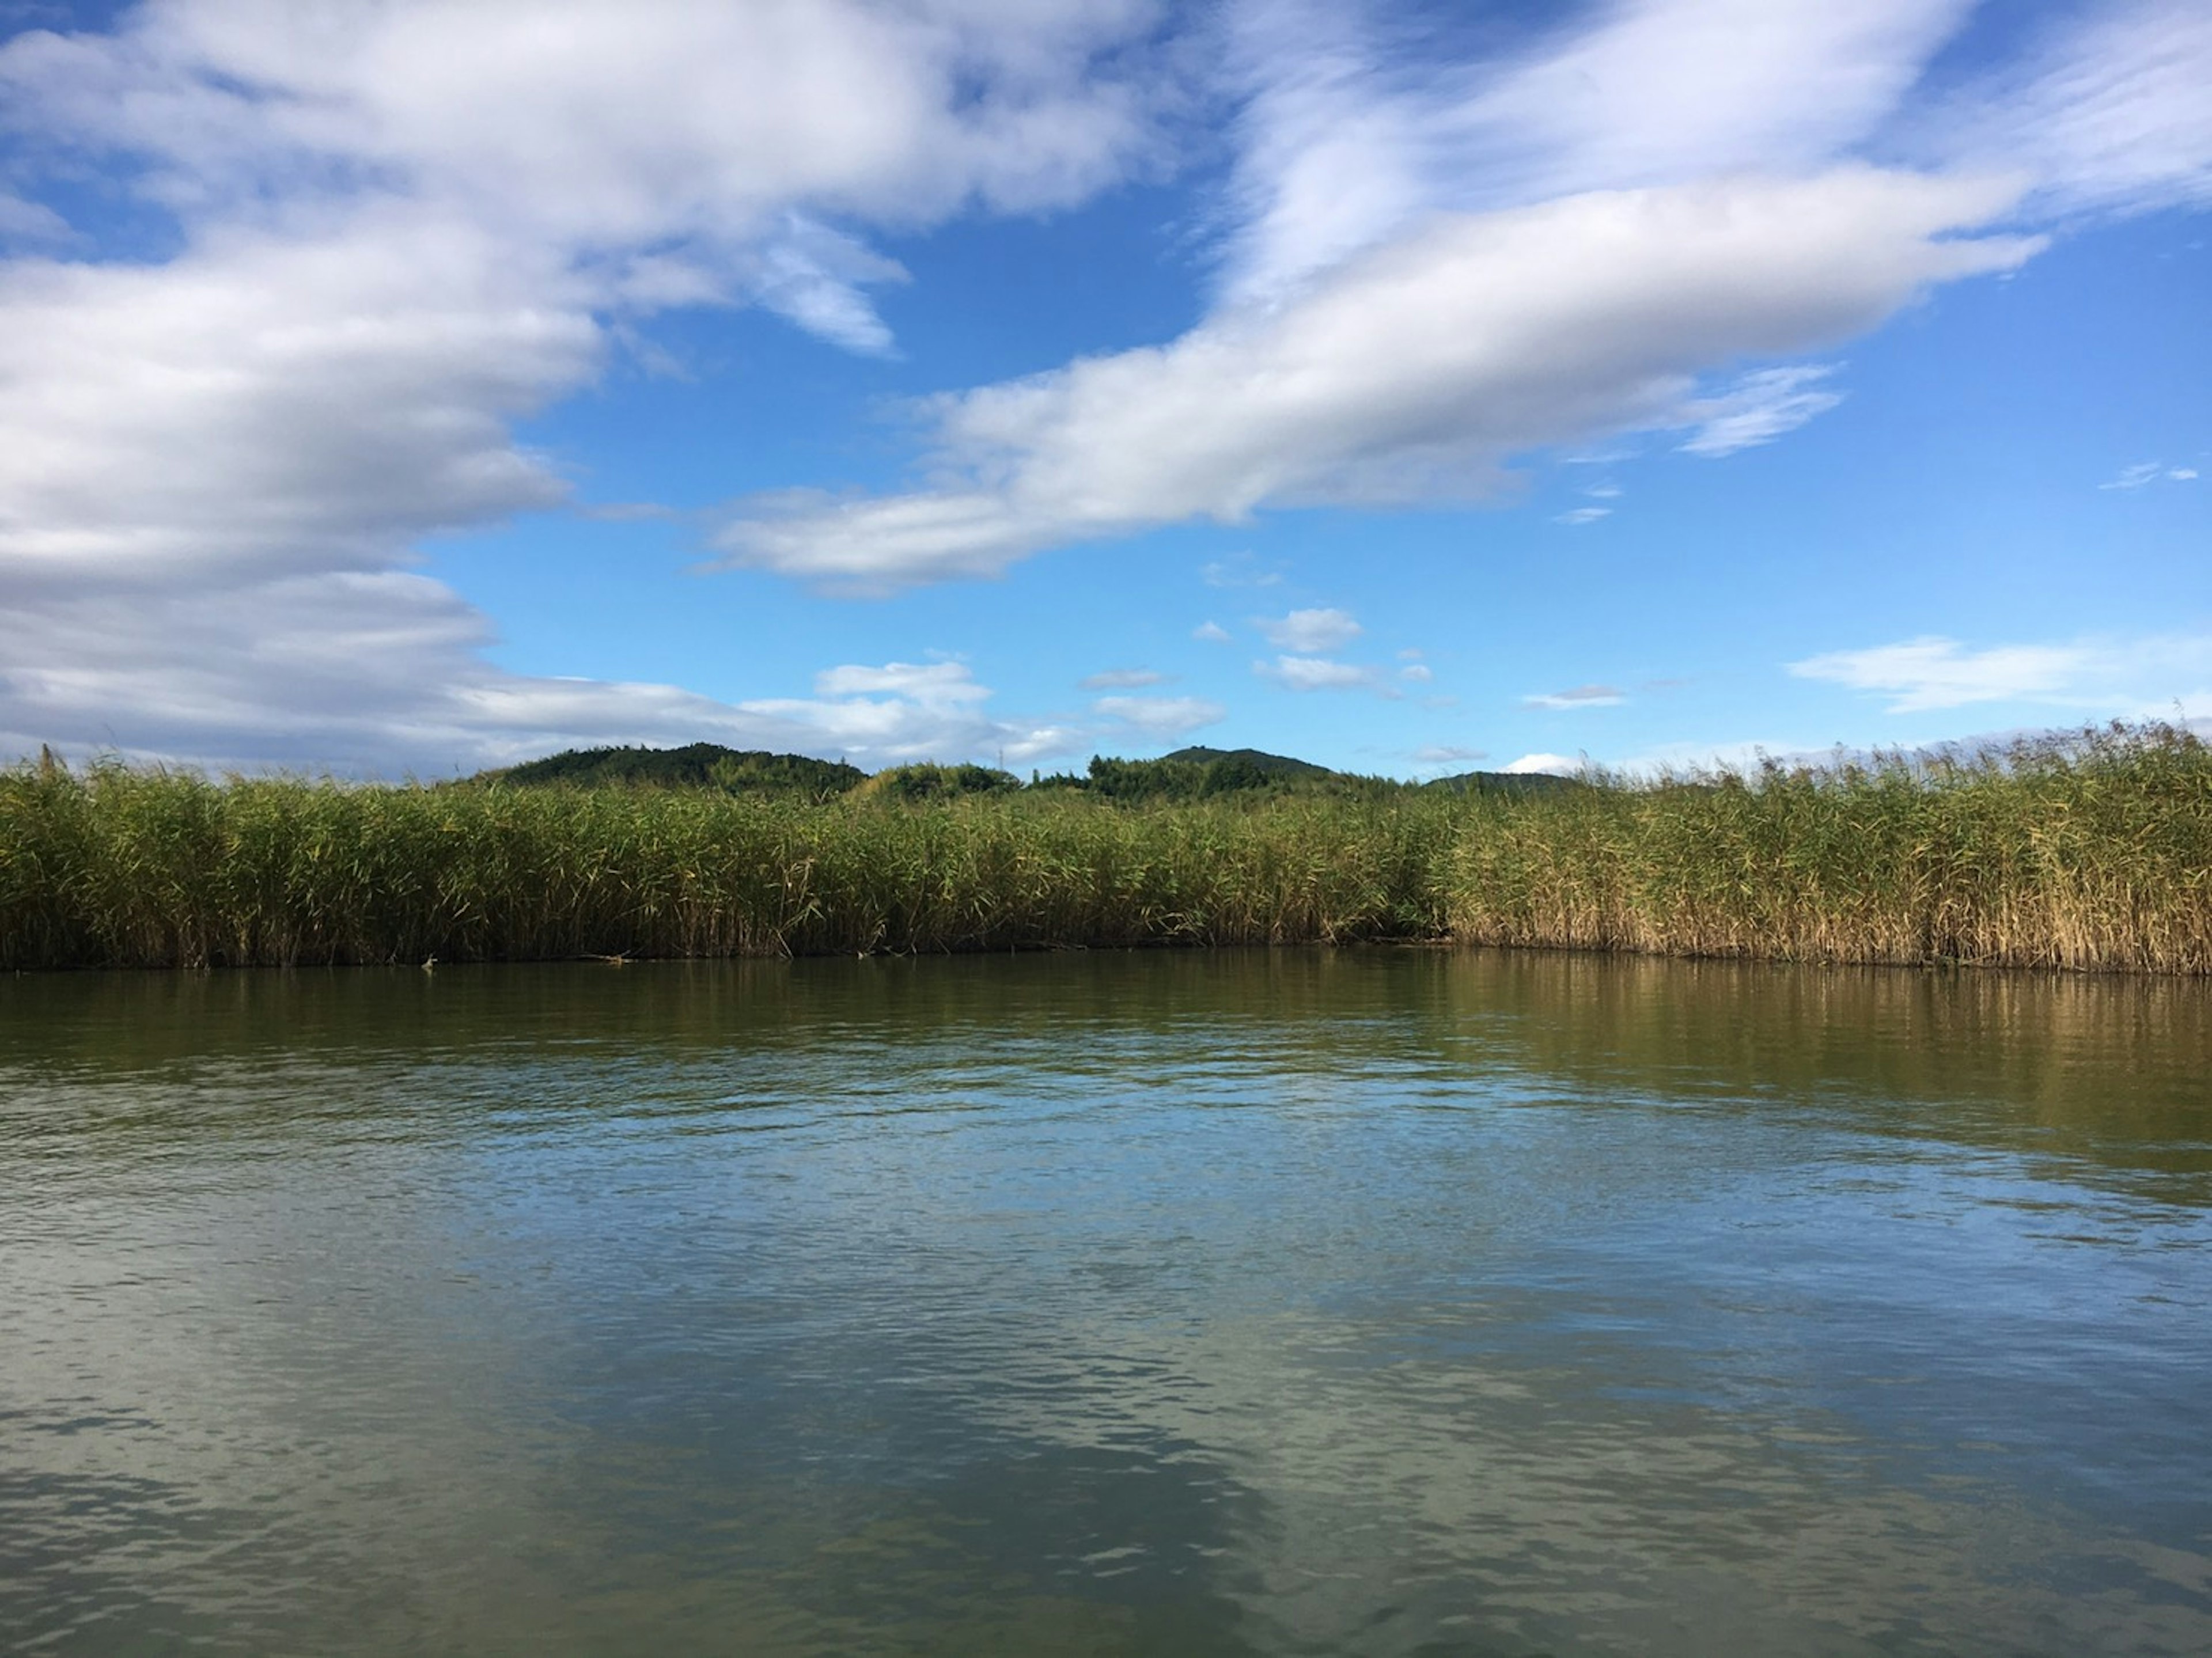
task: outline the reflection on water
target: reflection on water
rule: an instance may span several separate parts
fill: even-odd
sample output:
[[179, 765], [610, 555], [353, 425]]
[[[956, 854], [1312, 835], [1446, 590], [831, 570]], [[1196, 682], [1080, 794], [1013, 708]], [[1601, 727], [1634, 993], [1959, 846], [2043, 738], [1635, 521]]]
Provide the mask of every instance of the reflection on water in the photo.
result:
[[1340, 951], [6, 980], [0, 1005], [0, 1646], [57, 1653], [743, 1650], [752, 1653], [2201, 1653], [2212, 1639], [2212, 988], [2201, 984], [1796, 969], [1534, 955]]

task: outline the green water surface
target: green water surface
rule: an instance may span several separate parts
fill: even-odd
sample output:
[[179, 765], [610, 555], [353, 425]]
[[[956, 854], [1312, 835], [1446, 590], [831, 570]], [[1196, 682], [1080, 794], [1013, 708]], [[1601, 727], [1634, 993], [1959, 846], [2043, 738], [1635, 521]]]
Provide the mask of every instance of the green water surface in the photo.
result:
[[66, 1654], [2206, 1654], [2212, 1641], [2212, 985], [1818, 969], [1475, 952], [1358, 950], [15, 978], [0, 981], [0, 1651]]

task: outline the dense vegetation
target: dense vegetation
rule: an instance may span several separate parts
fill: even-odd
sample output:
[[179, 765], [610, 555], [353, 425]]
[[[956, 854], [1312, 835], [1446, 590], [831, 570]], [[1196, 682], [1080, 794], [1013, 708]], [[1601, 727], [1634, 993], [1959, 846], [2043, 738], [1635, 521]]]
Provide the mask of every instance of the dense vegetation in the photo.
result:
[[0, 773], [0, 967], [294, 963], [1411, 939], [1859, 962], [1959, 962], [2195, 973], [2212, 972], [2212, 752], [2185, 731], [2115, 729], [1936, 763], [1919, 759], [1521, 793], [1445, 792], [1325, 778], [1298, 786], [1123, 796], [1093, 777], [1031, 787], [984, 768], [910, 768], [827, 799], [712, 788], [554, 786], [383, 786], [39, 764]]
[[868, 774], [848, 764], [794, 755], [732, 750], [709, 742], [669, 750], [629, 746], [570, 750], [480, 775], [473, 781], [520, 786], [632, 785], [712, 788], [727, 792], [798, 795], [818, 800], [832, 798], [861, 784]]

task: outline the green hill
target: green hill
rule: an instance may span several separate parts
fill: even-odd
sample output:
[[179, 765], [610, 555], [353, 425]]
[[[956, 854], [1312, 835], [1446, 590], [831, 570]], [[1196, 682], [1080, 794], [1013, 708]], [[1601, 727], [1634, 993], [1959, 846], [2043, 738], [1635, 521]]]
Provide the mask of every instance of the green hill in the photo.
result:
[[1473, 771], [1431, 780], [1420, 786], [1425, 789], [1444, 793], [1490, 793], [1524, 796], [1553, 793], [1579, 789], [1588, 786], [1577, 779], [1544, 773], [1514, 773]]
[[1324, 778], [1336, 774], [1328, 768], [1300, 760], [1250, 749], [1223, 750], [1203, 746], [1189, 746], [1162, 756], [1164, 761], [1200, 765], [1212, 765], [1226, 762], [1261, 774], [1268, 778], [1305, 779]]
[[861, 782], [866, 774], [849, 764], [796, 755], [732, 750], [708, 742], [667, 750], [627, 746], [568, 750], [510, 768], [478, 774], [478, 780], [519, 786], [617, 785], [709, 788], [727, 792], [799, 794], [822, 800], [846, 793]]

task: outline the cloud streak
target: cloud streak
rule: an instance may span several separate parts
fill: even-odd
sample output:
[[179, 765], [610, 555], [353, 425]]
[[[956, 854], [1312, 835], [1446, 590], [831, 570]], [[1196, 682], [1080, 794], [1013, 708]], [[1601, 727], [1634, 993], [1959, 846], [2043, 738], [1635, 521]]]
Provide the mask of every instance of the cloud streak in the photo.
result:
[[1614, 686], [1592, 683], [1558, 692], [1528, 695], [1522, 699], [1522, 706], [1539, 709], [1563, 711], [1620, 705], [1626, 701], [1625, 694]]
[[2178, 635], [2128, 641], [2088, 639], [2062, 644], [2011, 644], [1972, 650], [1949, 638], [1930, 635], [1871, 648], [1825, 653], [1787, 665], [1790, 674], [1887, 697], [1889, 714], [1911, 714], [1988, 702], [2016, 701], [2069, 707], [2128, 716], [2153, 715], [2179, 699], [2202, 700], [2212, 677], [2212, 638]]
[[1773, 436], [1833, 398], [1806, 388], [1820, 369], [1783, 370], [1713, 397], [1699, 392], [1700, 376], [1716, 363], [1814, 349], [1871, 327], [1935, 283], [2015, 268], [2041, 246], [2033, 237], [1972, 234], [2009, 206], [2016, 186], [1987, 179], [1945, 179], [1846, 167], [1806, 179], [1741, 179], [1666, 189], [1591, 194], [1505, 213], [1449, 217], [1358, 260], [1279, 310], [1217, 317], [1169, 346], [1129, 351], [939, 399], [931, 408], [942, 484], [914, 493], [840, 501], [812, 494], [754, 503], [717, 538], [730, 565], [765, 568], [846, 593], [879, 593], [916, 583], [994, 574], [1044, 548], [1199, 519], [1235, 524], [1269, 507], [1401, 505], [1480, 500], [1497, 492], [1508, 458], [1539, 446], [1618, 431], [1692, 428], [1702, 452], [1719, 453]]

